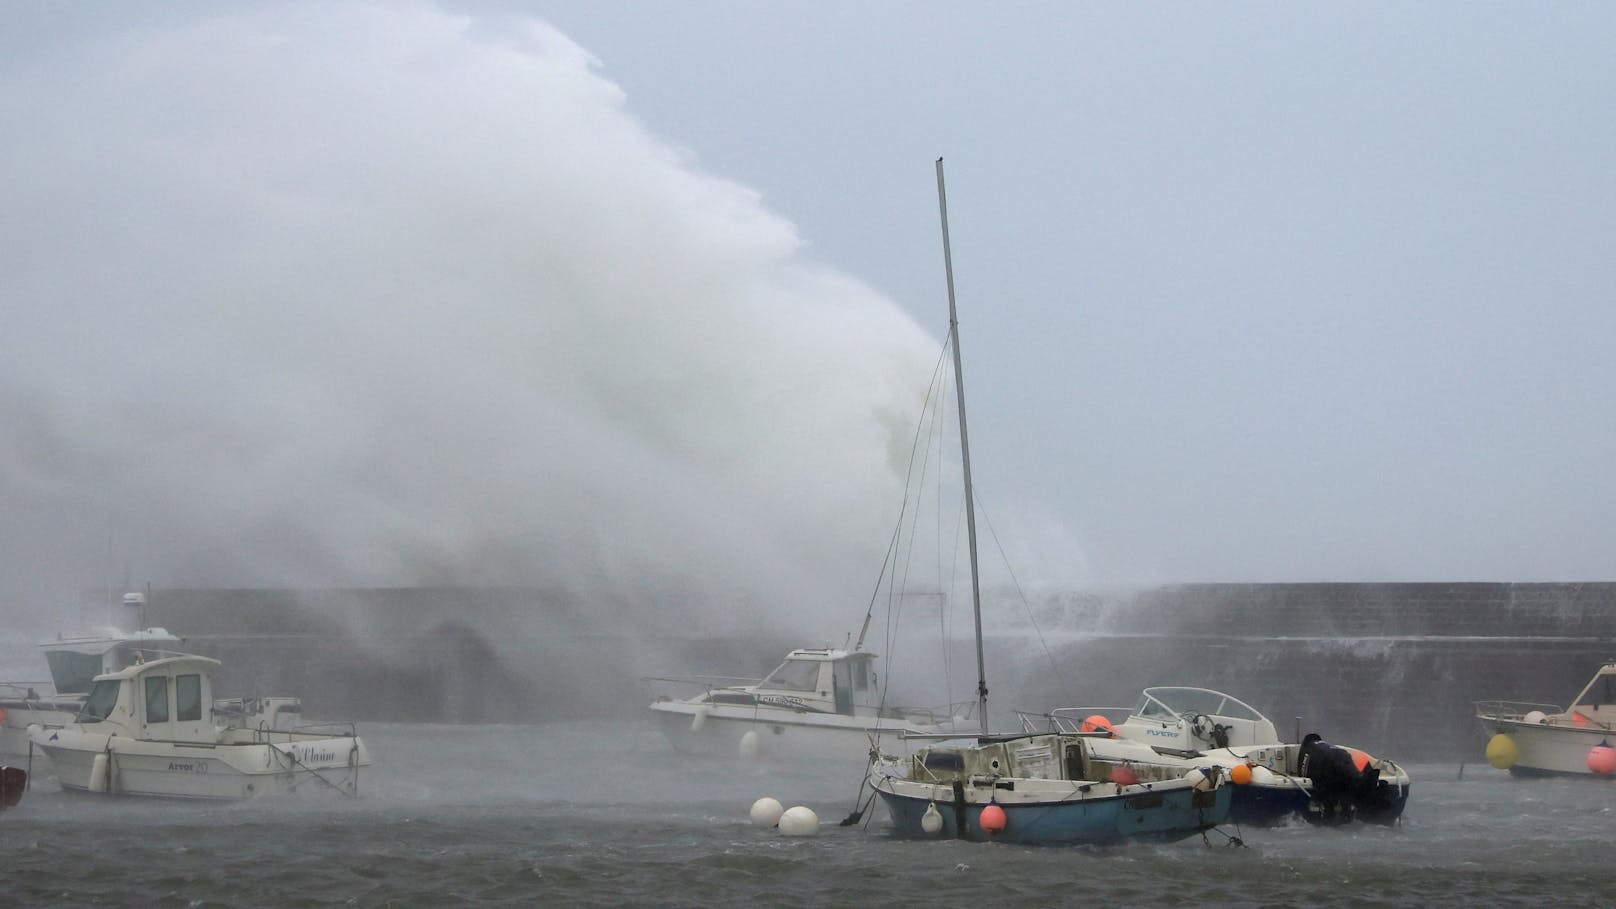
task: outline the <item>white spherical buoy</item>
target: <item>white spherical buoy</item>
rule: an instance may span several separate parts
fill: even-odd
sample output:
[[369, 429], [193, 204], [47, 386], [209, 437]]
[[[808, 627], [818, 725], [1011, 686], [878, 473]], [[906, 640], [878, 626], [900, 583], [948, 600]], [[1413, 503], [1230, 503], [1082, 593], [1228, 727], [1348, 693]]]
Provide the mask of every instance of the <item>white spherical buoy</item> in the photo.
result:
[[739, 742], [738, 750], [741, 758], [749, 760], [756, 758], [760, 752], [761, 740], [757, 730], [749, 730], [744, 733]]
[[1277, 784], [1277, 778], [1274, 772], [1268, 768], [1260, 765], [1256, 765], [1251, 768], [1251, 777], [1250, 782], [1255, 785], [1270, 786]]
[[943, 819], [934, 802], [930, 802], [921, 820], [921, 830], [928, 835], [936, 835], [943, 829]]
[[779, 823], [784, 810], [782, 804], [777, 800], [771, 797], [762, 797], [755, 801], [751, 807], [750, 814], [751, 823], [757, 826], [773, 827]]
[[1216, 768], [1196, 768], [1189, 771], [1184, 775], [1184, 779], [1190, 781], [1196, 791], [1207, 791], [1217, 788], [1219, 773]]
[[811, 837], [817, 835], [819, 828], [819, 821], [817, 815], [809, 808], [802, 806], [797, 806], [786, 810], [779, 819], [778, 826], [783, 835], [795, 837]]
[[1546, 723], [1547, 717], [1543, 711], [1537, 710], [1531, 710], [1522, 717], [1524, 723], [1537, 725]]

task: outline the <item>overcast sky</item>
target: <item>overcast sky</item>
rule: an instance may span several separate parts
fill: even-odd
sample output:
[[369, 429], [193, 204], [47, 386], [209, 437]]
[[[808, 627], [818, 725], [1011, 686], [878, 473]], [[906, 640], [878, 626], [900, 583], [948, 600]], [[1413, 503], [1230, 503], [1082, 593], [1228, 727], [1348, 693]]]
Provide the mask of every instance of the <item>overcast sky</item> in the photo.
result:
[[14, 611], [97, 584], [268, 586], [548, 582], [633, 596], [673, 589], [720, 606], [772, 596], [819, 602], [868, 590], [896, 512], [909, 434], [947, 323], [932, 160], [945, 156], [978, 493], [1023, 582], [1087, 585], [1244, 580], [1611, 580], [1616, 569], [1608, 528], [1616, 514], [1616, 306], [1616, 117], [1616, 9], [1598, 4], [447, 3], [9, 6], [0, 36], [0, 331], [1, 607]]

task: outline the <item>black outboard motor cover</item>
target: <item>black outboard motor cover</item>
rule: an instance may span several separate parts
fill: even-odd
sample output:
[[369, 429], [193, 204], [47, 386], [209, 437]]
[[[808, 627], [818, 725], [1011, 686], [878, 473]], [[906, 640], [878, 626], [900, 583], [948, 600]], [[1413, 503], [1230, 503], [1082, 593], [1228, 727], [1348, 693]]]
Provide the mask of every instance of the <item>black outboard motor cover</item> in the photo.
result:
[[1303, 738], [1300, 748], [1299, 774], [1311, 779], [1313, 800], [1317, 810], [1309, 812], [1309, 819], [1329, 823], [1350, 822], [1361, 811], [1370, 816], [1383, 812], [1385, 797], [1380, 791], [1379, 769], [1358, 770], [1350, 750], [1326, 742], [1315, 732]]

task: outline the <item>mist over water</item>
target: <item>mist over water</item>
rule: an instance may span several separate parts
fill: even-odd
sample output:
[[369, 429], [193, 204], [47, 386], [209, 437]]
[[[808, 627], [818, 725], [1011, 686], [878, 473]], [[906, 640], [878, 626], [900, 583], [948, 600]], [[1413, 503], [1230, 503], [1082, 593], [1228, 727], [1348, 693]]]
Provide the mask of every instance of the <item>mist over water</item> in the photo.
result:
[[856, 621], [901, 496], [904, 461], [938, 343], [887, 299], [805, 255], [795, 228], [750, 190], [716, 176], [637, 122], [629, 102], [584, 49], [540, 21], [471, 21], [427, 5], [296, 5], [222, 9], [213, 15], [52, 42], [0, 64], [1, 266], [9, 285], [0, 308], [7, 354], [0, 362], [0, 609], [52, 629], [63, 619], [41, 613], [91, 586], [298, 587], [541, 584], [591, 591], [647, 611], [671, 588], [699, 621], [742, 605], [763, 621], [835, 604], [837, 628]]

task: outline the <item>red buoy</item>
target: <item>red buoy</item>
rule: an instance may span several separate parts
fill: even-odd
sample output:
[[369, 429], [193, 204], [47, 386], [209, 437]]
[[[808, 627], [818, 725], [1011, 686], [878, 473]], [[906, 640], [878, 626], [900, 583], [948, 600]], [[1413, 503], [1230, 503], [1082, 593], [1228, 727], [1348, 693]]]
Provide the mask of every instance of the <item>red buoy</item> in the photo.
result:
[[1588, 767], [1594, 774], [1608, 775], [1616, 772], [1616, 748], [1602, 742], [1590, 749], [1587, 758]]
[[980, 827], [991, 836], [1004, 830], [1007, 824], [1007, 817], [1004, 809], [994, 802], [990, 803], [982, 809], [979, 820]]
[[1114, 735], [1114, 728], [1112, 723], [1105, 715], [1095, 714], [1084, 719], [1080, 726], [1080, 732], [1089, 733], [1103, 731]]

